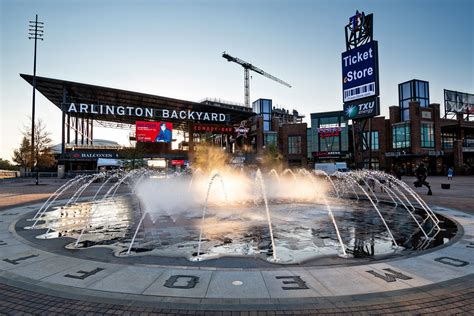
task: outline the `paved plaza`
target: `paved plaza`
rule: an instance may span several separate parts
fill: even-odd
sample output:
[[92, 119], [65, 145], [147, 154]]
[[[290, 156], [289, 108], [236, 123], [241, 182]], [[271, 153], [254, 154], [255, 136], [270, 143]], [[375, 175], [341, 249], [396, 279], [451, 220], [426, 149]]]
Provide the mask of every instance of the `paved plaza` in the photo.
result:
[[[446, 245], [425, 251], [419, 254], [358, 264], [330, 266], [286, 266], [278, 265], [253, 268], [137, 264], [100, 260], [85, 255], [77, 256], [71, 251], [56, 251], [33, 242], [22, 227], [22, 222], [41, 206], [41, 202], [65, 182], [60, 180], [42, 180], [42, 185], [36, 186], [29, 180], [6, 180], [0, 183], [0, 313], [9, 314], [81, 315], [110, 314], [137, 315], [159, 314], [180, 315], [285, 315], [318, 314], [452, 314], [468, 315], [474, 313], [474, 197], [474, 177], [457, 177], [448, 182], [445, 177], [430, 177], [434, 196], [426, 196], [426, 188], [415, 189], [435, 211], [457, 222], [459, 229], [457, 236]], [[441, 190], [441, 183], [451, 183], [451, 190]], [[83, 195], [91, 195], [97, 188], [94, 184]], [[415, 178], [403, 178], [412, 187]]]

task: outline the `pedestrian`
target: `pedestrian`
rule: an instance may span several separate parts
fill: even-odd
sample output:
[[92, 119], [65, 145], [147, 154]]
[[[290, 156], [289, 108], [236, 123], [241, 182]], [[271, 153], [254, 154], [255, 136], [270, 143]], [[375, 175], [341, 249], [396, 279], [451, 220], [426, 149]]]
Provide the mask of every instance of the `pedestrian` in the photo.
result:
[[450, 167], [447, 172], [447, 174], [448, 180], [452, 180], [453, 176], [453, 172], [454, 172], [452, 168], [453, 167]]
[[428, 188], [428, 192], [427, 195], [432, 195], [432, 193], [430, 185], [426, 180], [427, 178], [427, 169], [425, 168], [423, 163], [420, 163], [419, 167], [415, 170], [415, 176], [416, 174], [417, 181], [414, 182], [415, 187], [420, 187], [423, 185], [424, 185]]

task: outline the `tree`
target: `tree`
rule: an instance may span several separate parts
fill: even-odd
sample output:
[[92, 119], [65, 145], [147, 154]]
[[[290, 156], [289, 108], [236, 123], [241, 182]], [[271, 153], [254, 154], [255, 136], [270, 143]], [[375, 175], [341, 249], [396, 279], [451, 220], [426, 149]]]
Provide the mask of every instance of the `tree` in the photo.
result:
[[18, 166], [25, 168], [32, 168], [31, 149], [31, 145], [30, 141], [27, 137], [23, 136], [22, 142], [19, 148], [14, 150], [13, 156], [12, 159]]
[[18, 168], [10, 163], [8, 160], [5, 160], [0, 158], [0, 170], [17, 170]]
[[267, 144], [265, 149], [262, 154], [262, 160], [263, 164], [261, 164], [267, 168], [281, 170], [282, 168], [283, 157], [280, 152], [277, 145], [273, 144], [269, 143], [271, 144]]
[[14, 150], [13, 161], [22, 167], [29, 168], [35, 167], [40, 169], [54, 165], [55, 161], [51, 151], [51, 144], [52, 140], [42, 120], [38, 120], [35, 125], [35, 134], [33, 156], [31, 154], [31, 127], [24, 127], [22, 143], [18, 149]]

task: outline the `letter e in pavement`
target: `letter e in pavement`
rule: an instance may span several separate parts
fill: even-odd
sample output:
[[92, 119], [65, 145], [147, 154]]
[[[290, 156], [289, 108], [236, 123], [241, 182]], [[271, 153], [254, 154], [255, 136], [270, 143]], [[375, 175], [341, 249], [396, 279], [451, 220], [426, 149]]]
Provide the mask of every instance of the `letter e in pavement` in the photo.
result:
[[300, 276], [276, 276], [276, 279], [290, 279], [290, 281], [283, 281], [283, 284], [293, 285], [295, 286], [282, 286], [282, 289], [285, 290], [294, 290], [309, 289], [309, 288], [304, 280], [302, 280]]

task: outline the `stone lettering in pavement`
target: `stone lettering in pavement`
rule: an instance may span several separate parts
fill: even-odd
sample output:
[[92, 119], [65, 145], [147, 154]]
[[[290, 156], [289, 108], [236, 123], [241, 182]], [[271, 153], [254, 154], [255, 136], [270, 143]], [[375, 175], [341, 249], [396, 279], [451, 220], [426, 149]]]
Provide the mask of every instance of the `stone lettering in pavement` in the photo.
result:
[[292, 279], [288, 281], [282, 281], [283, 283], [288, 285], [290, 284], [295, 285], [297, 286], [283, 286], [282, 289], [285, 290], [292, 290], [309, 289], [309, 288], [304, 280], [302, 280], [300, 276], [276, 276], [276, 279]]
[[5, 241], [1, 240], [0, 241], [0, 246], [3, 246], [8, 245]]
[[199, 277], [190, 275], [173, 275], [165, 282], [164, 286], [168, 288], [189, 289], [194, 288], [199, 281]]
[[366, 272], [371, 274], [376, 277], [386, 281], [387, 283], [390, 282], [396, 282], [397, 278], [403, 280], [409, 280], [413, 278], [404, 274], [389, 268], [387, 268], [382, 270], [390, 272], [383, 275], [373, 270], [366, 271]]
[[469, 262], [462, 260], [454, 258], [448, 257], [438, 257], [440, 258], [436, 258], [433, 260], [444, 264], [449, 265], [456, 267], [461, 267], [465, 266], [469, 264]]
[[76, 272], [76, 273], [80, 275], [75, 275], [67, 274], [63, 276], [65, 277], [83, 280], [105, 269], [101, 268], [97, 268], [91, 271], [86, 271], [80, 270]]
[[15, 265], [19, 264], [19, 261], [27, 260], [31, 258], [37, 257], [40, 255], [36, 254], [35, 255], [31, 255], [14, 259], [11, 259], [7, 258], [2, 260], [4, 261], [11, 264]]

